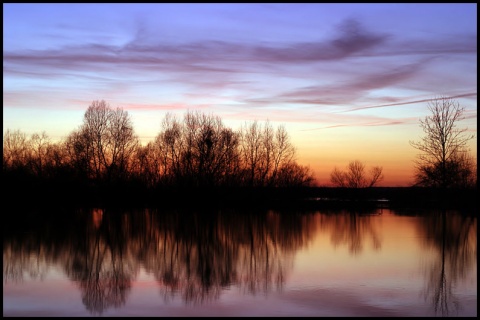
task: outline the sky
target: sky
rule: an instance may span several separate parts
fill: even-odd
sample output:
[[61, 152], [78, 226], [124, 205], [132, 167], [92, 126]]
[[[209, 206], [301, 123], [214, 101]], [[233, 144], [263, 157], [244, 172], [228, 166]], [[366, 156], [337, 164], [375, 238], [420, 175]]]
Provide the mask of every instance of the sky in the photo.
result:
[[477, 153], [477, 3], [431, 4], [324, 4], [262, 3], [94, 4], [25, 4], [3, 3], [3, 131], [19, 129], [28, 134], [44, 132], [54, 141], [62, 139], [82, 124], [85, 111], [94, 100], [105, 100], [112, 108], [121, 107], [130, 114], [136, 133], [145, 145], [161, 131], [161, 122], [167, 113], [174, 113], [181, 119], [187, 111], [197, 110], [220, 117], [226, 126], [237, 129], [256, 120], [262, 123], [268, 120], [274, 127], [284, 125], [296, 150], [297, 163], [310, 167], [318, 185], [330, 185], [330, 172], [336, 167], [343, 171], [352, 160], [361, 160], [367, 168], [381, 165], [385, 177], [379, 186], [407, 186], [413, 184], [414, 162], [418, 153], [408, 141], [419, 141], [424, 135], [418, 121], [429, 115], [428, 102], [439, 97], [451, 97], [465, 108], [464, 119], [457, 125], [476, 135], [468, 144], [475, 158]]

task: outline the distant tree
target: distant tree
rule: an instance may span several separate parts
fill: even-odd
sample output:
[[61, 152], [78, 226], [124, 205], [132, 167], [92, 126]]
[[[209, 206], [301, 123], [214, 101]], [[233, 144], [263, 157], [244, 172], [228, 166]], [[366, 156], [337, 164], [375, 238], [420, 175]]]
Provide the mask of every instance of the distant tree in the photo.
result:
[[182, 174], [181, 161], [181, 151], [183, 147], [183, 142], [182, 137], [183, 133], [182, 124], [174, 115], [169, 113], [164, 118], [162, 122], [162, 130], [156, 138], [154, 143], [156, 149], [161, 156], [164, 166], [162, 172], [164, 181], [171, 183], [175, 180], [178, 181]]
[[68, 138], [70, 147], [70, 152], [73, 157], [75, 165], [81, 170], [86, 170], [88, 175], [98, 180], [109, 181], [116, 179], [124, 179], [130, 171], [131, 161], [139, 142], [135, 134], [131, 120], [127, 112], [119, 108], [113, 110], [105, 101], [93, 101], [85, 113], [83, 125]]
[[263, 125], [257, 121], [252, 122], [254, 123], [244, 125], [241, 129], [240, 138], [241, 136], [241, 157], [245, 171], [245, 182], [251, 186], [274, 186], [279, 183], [284, 185], [284, 175], [280, 179], [278, 176], [280, 168], [284, 168], [283, 174], [285, 174], [287, 168], [293, 160], [295, 155], [295, 148], [291, 143], [287, 132], [283, 124], [275, 129], [267, 120]]
[[13, 130], [7, 129], [3, 136], [3, 170], [5, 171], [23, 168], [25, 168], [28, 160], [29, 149], [29, 144], [28, 139], [26, 134], [20, 130]]
[[49, 143], [47, 147], [46, 153], [45, 168], [44, 172], [48, 178], [52, 178], [62, 180], [69, 180], [72, 176], [72, 169], [67, 152], [65, 141], [61, 141], [56, 143]]
[[410, 141], [410, 145], [421, 152], [415, 161], [415, 167], [416, 173], [415, 178], [417, 185], [440, 187], [444, 188], [457, 186], [457, 182], [462, 179], [458, 176], [466, 173], [458, 168], [466, 166], [464, 153], [468, 152], [467, 147], [467, 142], [475, 137], [473, 134], [465, 134], [468, 128], [458, 129], [456, 124], [464, 118], [465, 107], [461, 107], [459, 103], [449, 98], [438, 98], [429, 103], [428, 108], [432, 114], [420, 120], [420, 126], [426, 135], [419, 141]]
[[242, 159], [244, 166], [246, 177], [246, 183], [251, 186], [256, 185], [259, 178], [261, 167], [261, 162], [264, 157], [264, 150], [262, 147], [262, 140], [261, 125], [256, 121], [255, 121], [249, 125], [245, 124], [245, 125], [241, 130], [241, 149]]
[[165, 185], [174, 184], [188, 186], [219, 186], [233, 183], [234, 177], [239, 170], [238, 147], [239, 143], [238, 134], [229, 128], [225, 127], [221, 119], [217, 116], [199, 112], [187, 111], [181, 123], [173, 114], [167, 114], [162, 123], [162, 129], [151, 145], [148, 156], [148, 162], [154, 166], [159, 174], [158, 182]]
[[87, 133], [83, 130], [75, 130], [70, 133], [65, 140], [64, 147], [65, 145], [65, 153], [67, 157], [66, 161], [70, 164], [73, 173], [76, 179], [92, 179], [97, 176], [95, 170], [93, 162], [93, 149], [89, 141]]
[[355, 160], [350, 162], [348, 166], [346, 171], [342, 171], [335, 167], [330, 176], [331, 183], [335, 186], [339, 187], [358, 188], [373, 187], [384, 178], [383, 172], [383, 168], [379, 166], [372, 167], [368, 176], [365, 170], [365, 166], [360, 160]]
[[[271, 169], [268, 175], [268, 185], [275, 185], [277, 180], [279, 170], [287, 165], [295, 163], [293, 160], [296, 152], [295, 147], [291, 144], [289, 136], [284, 125], [280, 125], [276, 130], [273, 139], [273, 146], [270, 158], [272, 163], [270, 166]], [[302, 185], [310, 185], [314, 179], [309, 167], [298, 165], [296, 167], [300, 170], [294, 170], [295, 173]]]
[[347, 187], [347, 182], [346, 173], [340, 170], [339, 170], [336, 166], [331, 173], [330, 176], [331, 183], [335, 186], [340, 187]]
[[235, 133], [231, 130], [225, 127], [220, 117], [198, 112], [189, 112], [184, 116], [185, 126], [185, 145], [184, 161], [188, 174], [195, 179], [197, 185], [208, 186], [217, 186], [223, 184], [223, 178], [232, 174], [231, 170], [230, 162], [235, 155], [238, 147], [238, 140]]
[[150, 142], [145, 146], [140, 146], [138, 147], [135, 155], [134, 166], [132, 166], [132, 170], [134, 175], [148, 188], [156, 186], [160, 181], [161, 177], [164, 172], [162, 164], [162, 159], [161, 154], [158, 153], [158, 149], [156, 147], [155, 142]]
[[303, 187], [312, 186], [315, 180], [309, 166], [303, 166], [295, 162], [291, 161], [281, 166], [278, 170], [275, 186], [282, 187]]
[[48, 152], [51, 144], [50, 139], [44, 130], [41, 134], [36, 133], [32, 134], [29, 140], [29, 155], [28, 164], [32, 173], [39, 177], [43, 177], [45, 173], [44, 173], [48, 160]]

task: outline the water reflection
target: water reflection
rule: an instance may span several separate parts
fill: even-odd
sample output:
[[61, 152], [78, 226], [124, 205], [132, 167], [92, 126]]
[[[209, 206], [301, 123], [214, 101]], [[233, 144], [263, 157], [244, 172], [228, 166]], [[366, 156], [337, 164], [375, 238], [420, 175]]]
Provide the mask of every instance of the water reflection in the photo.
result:
[[331, 241], [334, 246], [347, 245], [351, 254], [356, 255], [362, 252], [363, 245], [371, 239], [373, 249], [378, 250], [381, 248], [381, 240], [377, 228], [372, 222], [375, 216], [383, 213], [382, 209], [373, 209], [366, 211], [345, 210], [335, 211], [329, 215], [324, 217], [322, 224], [323, 229], [331, 231]]
[[[292, 272], [295, 253], [310, 244], [318, 233], [329, 234], [333, 246], [346, 246], [351, 255], [360, 255], [368, 242], [374, 250], [382, 250], [381, 230], [373, 220], [382, 212], [377, 209], [367, 212], [340, 211], [303, 213], [254, 210], [249, 211], [233, 210], [168, 211], [152, 209], [136, 210], [97, 209], [52, 214], [42, 213], [13, 221], [4, 232], [3, 269], [4, 284], [23, 281], [24, 277], [38, 278], [43, 276], [51, 265], [59, 266], [81, 291], [82, 301], [91, 314], [100, 315], [109, 308], [117, 308], [125, 305], [133, 284], [141, 269], [154, 276], [157, 282], [161, 299], [168, 301], [180, 296], [186, 304], [199, 304], [219, 298], [223, 290], [235, 285], [248, 294], [267, 293], [273, 290], [282, 290], [288, 275]], [[430, 301], [435, 311], [445, 315], [459, 304], [451, 288], [476, 264], [476, 218], [445, 213], [422, 216], [416, 227], [425, 247], [434, 249], [439, 254], [428, 264], [424, 296]]]
[[104, 216], [104, 211], [100, 209], [92, 209], [91, 218], [86, 221], [84, 230], [78, 230], [77, 234], [67, 239], [66, 249], [70, 252], [61, 262], [65, 271], [69, 278], [77, 283], [82, 293], [82, 300], [87, 309], [93, 313], [101, 314], [106, 309], [110, 307], [119, 307], [125, 304], [132, 281], [136, 276], [139, 267], [135, 260], [133, 252], [129, 248], [128, 242], [129, 226], [128, 221], [121, 221], [108, 214]]
[[464, 280], [467, 276], [469, 271], [476, 265], [477, 253], [477, 228], [476, 219], [472, 216], [452, 215], [452, 212], [448, 212], [444, 210], [423, 217], [419, 225], [419, 232], [423, 234], [423, 245], [435, 251], [437, 257], [426, 267], [426, 284], [424, 292], [425, 299], [430, 300], [434, 309], [435, 314], [440, 314], [443, 316], [454, 315], [458, 313], [460, 305], [460, 300], [454, 293], [453, 288], [457, 285], [460, 280]]

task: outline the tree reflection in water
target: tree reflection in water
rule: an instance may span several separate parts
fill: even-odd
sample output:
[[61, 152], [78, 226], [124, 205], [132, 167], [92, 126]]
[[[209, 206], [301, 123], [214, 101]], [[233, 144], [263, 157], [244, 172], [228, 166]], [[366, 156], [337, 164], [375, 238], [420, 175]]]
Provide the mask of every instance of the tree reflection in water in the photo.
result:
[[426, 247], [434, 249], [436, 256], [427, 269], [427, 281], [423, 295], [432, 302], [435, 314], [439, 313], [443, 316], [451, 315], [452, 312], [458, 313], [458, 309], [460, 305], [459, 300], [455, 295], [452, 288], [468, 276], [468, 272], [475, 266], [477, 258], [477, 229], [476, 218], [472, 216], [454, 215], [446, 210], [442, 210], [423, 217], [423, 221], [419, 226], [419, 231]]
[[[288, 225], [283, 225], [279, 214], [259, 212], [251, 213], [233, 211], [226, 212], [221, 211], [203, 212], [176, 212], [172, 214], [147, 211], [143, 228], [142, 237], [135, 239], [132, 245], [140, 251], [139, 260], [143, 261], [146, 271], [154, 275], [160, 285], [163, 298], [168, 301], [179, 293], [185, 302], [196, 304], [218, 298], [222, 290], [233, 284], [243, 287], [252, 294], [259, 290], [270, 291], [273, 283], [277, 289], [284, 281], [285, 273], [292, 268], [293, 253], [303, 245], [302, 239], [306, 233], [302, 227], [293, 233], [282, 233], [283, 229], [292, 228]], [[300, 215], [295, 219], [301, 219]]]
[[71, 248], [71, 255], [64, 263], [64, 269], [69, 278], [78, 283], [82, 293], [82, 300], [87, 309], [95, 314], [101, 314], [109, 307], [119, 307], [125, 304], [128, 293], [131, 287], [131, 283], [138, 271], [138, 266], [135, 262], [127, 244], [127, 239], [129, 231], [128, 216], [117, 212], [110, 214], [100, 209], [92, 209], [92, 217], [85, 225], [83, 236], [79, 232], [77, 236], [70, 238]]
[[[14, 232], [4, 235], [4, 281], [15, 279], [20, 281], [26, 269], [35, 277], [35, 273], [47, 269], [50, 264], [60, 264], [67, 276], [77, 284], [81, 291], [83, 303], [91, 313], [101, 315], [106, 309], [124, 305], [134, 280], [142, 267], [158, 281], [162, 297], [167, 301], [179, 294], [186, 303], [199, 303], [218, 298], [222, 290], [236, 284], [249, 293], [265, 292], [282, 287], [287, 273], [292, 269], [294, 253], [308, 242], [315, 233], [316, 225], [310, 222], [312, 215], [294, 214], [282, 214], [271, 211], [255, 211], [247, 212], [234, 210], [190, 211], [178, 211], [146, 210], [126, 212], [98, 209], [87, 212], [77, 212], [71, 220], [45, 217], [28, 226], [19, 224], [19, 230], [27, 228], [29, 232]], [[32, 263], [31, 257], [35, 257], [38, 263]]]
[[372, 216], [381, 214], [381, 209], [374, 208], [370, 209], [363, 208], [360, 210], [344, 210], [338, 211], [324, 217], [322, 225], [326, 230], [331, 230], [332, 234], [331, 237], [332, 245], [337, 246], [343, 244], [347, 245], [351, 254], [356, 255], [362, 252], [364, 243], [368, 241], [368, 237], [371, 239], [372, 245], [375, 250], [379, 250], [381, 247], [381, 240], [375, 227], [372, 221]]
[[[21, 281], [25, 273], [35, 278], [45, 274], [51, 265], [60, 265], [68, 277], [80, 287], [83, 304], [91, 313], [99, 315], [109, 308], [117, 308], [125, 304], [135, 279], [141, 269], [154, 276], [158, 284], [161, 297], [167, 302], [179, 296], [186, 304], [198, 304], [218, 299], [223, 290], [233, 285], [248, 294], [267, 293], [273, 290], [282, 290], [288, 275], [292, 271], [295, 253], [310, 244], [318, 232], [330, 233], [333, 246], [347, 245], [352, 255], [360, 254], [366, 242], [371, 241], [374, 249], [381, 249], [381, 241], [371, 215], [380, 211], [356, 212], [347, 211], [323, 212], [285, 212], [261, 210], [169, 210], [151, 209], [122, 211], [118, 210], [93, 209], [59, 213], [53, 216], [38, 214], [35, 220], [21, 218], [4, 232], [4, 281]], [[426, 215], [418, 228], [425, 239], [425, 246], [435, 248], [439, 257], [429, 269], [429, 280], [424, 294], [430, 298], [436, 311], [448, 314], [455, 301], [451, 289], [456, 281], [466, 276], [466, 272], [476, 261], [476, 224], [474, 218], [457, 216], [444, 215]]]

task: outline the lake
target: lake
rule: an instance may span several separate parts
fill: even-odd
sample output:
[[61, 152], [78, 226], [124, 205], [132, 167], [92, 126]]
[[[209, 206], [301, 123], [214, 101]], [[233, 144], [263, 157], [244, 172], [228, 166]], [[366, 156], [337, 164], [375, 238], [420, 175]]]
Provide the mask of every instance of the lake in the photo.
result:
[[12, 218], [4, 222], [3, 263], [3, 316], [383, 316], [477, 316], [477, 219], [475, 214], [465, 215], [454, 210], [392, 209], [379, 207], [367, 210], [338, 209], [278, 210], [238, 208], [192, 209], [111, 209], [105, 208], [40, 210], [36, 212], [7, 209], [3, 214]]

